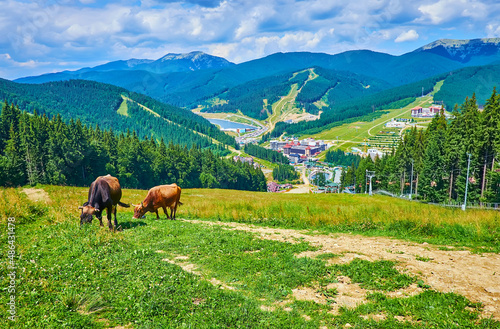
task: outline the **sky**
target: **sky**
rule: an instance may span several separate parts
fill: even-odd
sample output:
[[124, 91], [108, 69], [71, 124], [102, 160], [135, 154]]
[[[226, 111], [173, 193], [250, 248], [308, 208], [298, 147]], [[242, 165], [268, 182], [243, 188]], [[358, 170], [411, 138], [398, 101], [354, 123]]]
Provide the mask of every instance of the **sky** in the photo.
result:
[[199, 0], [181, 1], [169, 0], [120, 1], [100, 0], [0, 0], [0, 78], [10, 79], [93, 66], [116, 60], [124, 60], [132, 58], [157, 59], [168, 53], [186, 53], [199, 50], [238, 63], [260, 58], [278, 52], [310, 51], [334, 54], [349, 50], [367, 49], [396, 55], [400, 55], [439, 39], [464, 39], [500, 37], [500, 4], [495, 0], [414, 0], [410, 1], [388, 0]]

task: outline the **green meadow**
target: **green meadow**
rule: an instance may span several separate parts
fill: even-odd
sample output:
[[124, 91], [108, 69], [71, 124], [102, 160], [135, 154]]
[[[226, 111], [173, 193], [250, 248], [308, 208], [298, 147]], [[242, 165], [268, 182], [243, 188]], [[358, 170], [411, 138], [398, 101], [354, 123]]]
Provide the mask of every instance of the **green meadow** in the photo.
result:
[[[0, 306], [3, 327], [23, 328], [334, 328], [349, 326], [360, 328], [500, 328], [500, 322], [481, 316], [482, 305], [457, 294], [439, 292], [426, 285], [421, 276], [400, 271], [395, 261], [370, 261], [357, 259], [341, 264], [330, 263], [341, 255], [325, 254], [314, 257], [297, 257], [302, 253], [315, 252], [319, 248], [303, 240], [292, 242], [263, 239], [253, 232], [225, 229], [223, 225], [206, 225], [215, 222], [235, 222], [279, 229], [300, 229], [312, 234], [348, 233], [372, 236], [381, 236], [471, 250], [476, 253], [500, 253], [500, 214], [494, 211], [448, 209], [381, 196], [353, 195], [288, 195], [225, 190], [187, 189], [182, 191], [181, 201], [185, 204], [177, 210], [178, 221], [166, 220], [162, 211], [160, 221], [151, 212], [141, 219], [132, 219], [133, 208], [118, 208], [119, 231], [111, 232], [94, 220], [93, 224], [80, 227], [78, 206], [86, 201], [88, 188], [50, 186], [37, 186], [33, 188], [0, 189], [2, 264], [7, 262], [8, 218], [15, 218], [15, 280], [16, 322], [8, 320], [8, 287], [11, 283], [6, 266], [1, 267], [2, 292]], [[329, 286], [341, 277], [347, 277], [362, 288], [370, 290], [365, 303], [352, 307], [341, 307], [333, 313], [339, 291]], [[312, 289], [325, 303], [296, 299], [292, 291], [302, 287]], [[146, 195], [146, 191], [124, 189], [122, 202], [139, 203]], [[420, 294], [395, 298], [391, 293], [416, 284], [423, 289]]]

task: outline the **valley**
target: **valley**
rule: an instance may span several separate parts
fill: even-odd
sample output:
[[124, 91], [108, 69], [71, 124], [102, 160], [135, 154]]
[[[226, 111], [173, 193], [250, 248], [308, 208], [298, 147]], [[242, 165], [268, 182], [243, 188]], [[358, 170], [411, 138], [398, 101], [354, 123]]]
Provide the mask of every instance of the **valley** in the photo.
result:
[[[399, 56], [358, 49], [337, 54], [301, 52], [277, 53], [240, 64], [197, 51], [184, 54], [169, 53], [157, 59], [128, 59], [81, 69], [20, 78], [15, 81], [0, 79], [0, 230], [0, 242], [9, 249], [0, 256], [10, 267], [0, 267], [0, 280], [4, 291], [0, 311], [4, 316], [14, 310], [16, 318], [5, 325], [10, 328], [323, 328], [500, 328], [500, 133], [500, 96], [494, 87], [500, 79], [500, 39], [440, 40]], [[174, 198], [178, 220], [167, 220], [163, 214], [134, 215], [136, 203], [149, 210]], [[99, 226], [104, 203], [117, 205], [117, 224], [110, 230]], [[151, 202], [144, 199], [153, 186], [177, 184], [175, 197], [160, 195]], [[96, 176], [113, 175], [120, 184], [88, 189]]]

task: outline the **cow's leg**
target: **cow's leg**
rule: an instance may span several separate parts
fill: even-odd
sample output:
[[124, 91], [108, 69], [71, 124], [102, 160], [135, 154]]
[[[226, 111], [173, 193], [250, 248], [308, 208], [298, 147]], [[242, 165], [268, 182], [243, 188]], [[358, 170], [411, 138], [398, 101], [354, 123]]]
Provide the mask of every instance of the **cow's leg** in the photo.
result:
[[157, 218], [158, 221], [160, 219], [157, 208], [155, 211]]
[[110, 206], [106, 208], [107, 215], [108, 225], [110, 231], [113, 231], [112, 216], [112, 206]]
[[114, 222], [115, 228], [118, 228], [117, 218], [116, 213], [117, 215], [117, 205], [114, 206], [114, 212], [113, 210], [114, 216]]
[[172, 206], [174, 207], [171, 207], [171, 219], [174, 220], [175, 220], [176, 208], [176, 206]]
[[164, 206], [162, 207], [167, 218], [168, 220], [169, 218], [169, 216], [167, 208]]
[[96, 214], [96, 216], [98, 219], [100, 223], [100, 226], [103, 226], [102, 215], [103, 215], [102, 212], [102, 210], [99, 215], [98, 217]]

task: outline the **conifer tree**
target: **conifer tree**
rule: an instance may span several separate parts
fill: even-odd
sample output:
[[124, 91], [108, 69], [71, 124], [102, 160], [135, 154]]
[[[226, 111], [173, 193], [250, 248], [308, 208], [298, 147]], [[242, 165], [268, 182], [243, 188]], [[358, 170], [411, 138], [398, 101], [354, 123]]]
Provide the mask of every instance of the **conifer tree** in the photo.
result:
[[0, 177], [0, 184], [4, 186], [19, 186], [25, 184], [25, 171], [24, 160], [22, 156], [20, 140], [13, 123], [9, 130], [9, 138], [6, 143], [4, 154], [0, 160], [0, 170], [2, 173]]

